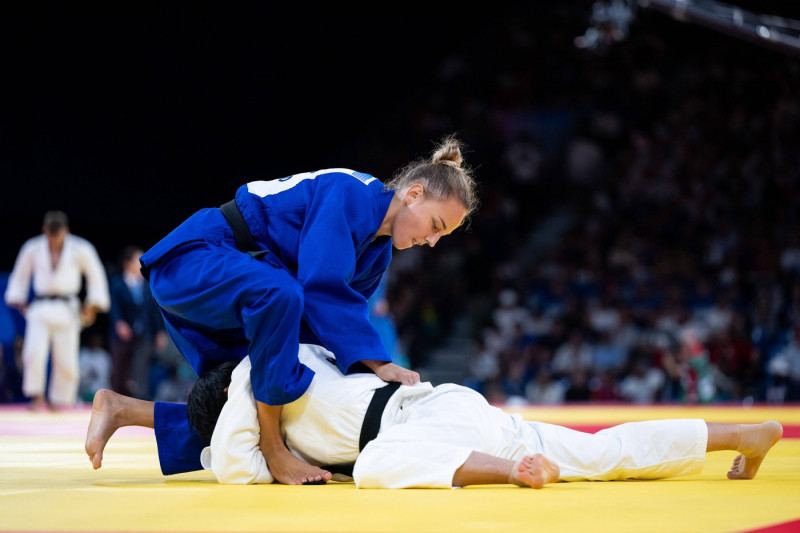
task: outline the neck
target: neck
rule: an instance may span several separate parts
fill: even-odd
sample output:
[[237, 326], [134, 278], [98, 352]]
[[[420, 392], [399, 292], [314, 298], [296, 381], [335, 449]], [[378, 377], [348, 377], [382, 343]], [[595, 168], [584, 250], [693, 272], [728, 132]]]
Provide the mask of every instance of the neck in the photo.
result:
[[49, 249], [53, 252], [60, 252], [63, 248], [65, 239], [61, 238], [63, 239], [52, 240], [48, 240]]
[[376, 237], [383, 236], [388, 236], [392, 234], [392, 225], [397, 213], [402, 208], [402, 198], [395, 191], [384, 219], [376, 234]]

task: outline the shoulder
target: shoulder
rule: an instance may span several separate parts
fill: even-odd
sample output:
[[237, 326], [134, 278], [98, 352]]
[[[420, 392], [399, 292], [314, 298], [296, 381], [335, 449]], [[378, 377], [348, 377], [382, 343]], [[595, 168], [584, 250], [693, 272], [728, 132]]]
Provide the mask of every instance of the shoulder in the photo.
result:
[[370, 195], [375, 194], [375, 191], [382, 191], [384, 188], [382, 182], [370, 174], [346, 168], [332, 168], [315, 172], [316, 177], [320, 185], [332, 187], [342, 191], [346, 191], [353, 194], [363, 194]]
[[99, 259], [98, 253], [94, 245], [86, 239], [76, 235], [70, 234], [66, 236], [65, 245], [73, 248], [79, 254], [84, 257], [91, 258], [97, 257]]
[[40, 235], [27, 239], [23, 244], [20, 250], [25, 250], [34, 248], [38, 246], [42, 246], [46, 244], [46, 239], [44, 235]]
[[[362, 219], [371, 226], [375, 219], [382, 219], [385, 213], [387, 190], [382, 182], [371, 175], [356, 171], [345, 169], [332, 169], [328, 175], [335, 178], [335, 182], [328, 189], [325, 196], [328, 200], [332, 200], [345, 215], [348, 219]], [[370, 227], [370, 231], [375, 229]]]
[[66, 237], [66, 242], [68, 242], [75, 246], [77, 246], [85, 249], [94, 250], [95, 248], [91, 242], [84, 238], [70, 233]]
[[18, 255], [21, 257], [27, 257], [35, 254], [41, 250], [45, 250], [47, 246], [47, 241], [43, 234], [28, 239], [23, 243], [19, 250]]

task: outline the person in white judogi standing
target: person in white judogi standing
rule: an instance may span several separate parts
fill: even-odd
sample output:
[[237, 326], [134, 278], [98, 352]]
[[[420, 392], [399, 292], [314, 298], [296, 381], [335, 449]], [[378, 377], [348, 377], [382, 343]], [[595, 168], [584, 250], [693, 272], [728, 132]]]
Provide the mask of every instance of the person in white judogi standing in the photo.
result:
[[[51, 376], [48, 398], [50, 407], [55, 409], [76, 404], [79, 384], [79, 353], [81, 329], [94, 323], [97, 313], [109, 311], [110, 303], [107, 274], [94, 246], [85, 239], [70, 233], [67, 215], [61, 211], [48, 211], [44, 217], [42, 234], [26, 241], [21, 248], [9, 278], [5, 298], [7, 304], [20, 310], [26, 320], [22, 352], [23, 370], [23, 394], [32, 399], [31, 408], [45, 407], [48, 403], [45, 399], [48, 354], [52, 354]], [[84, 277], [86, 281], [86, 296], [83, 302], [78, 299]], [[33, 300], [30, 299], [31, 282], [33, 286]]]

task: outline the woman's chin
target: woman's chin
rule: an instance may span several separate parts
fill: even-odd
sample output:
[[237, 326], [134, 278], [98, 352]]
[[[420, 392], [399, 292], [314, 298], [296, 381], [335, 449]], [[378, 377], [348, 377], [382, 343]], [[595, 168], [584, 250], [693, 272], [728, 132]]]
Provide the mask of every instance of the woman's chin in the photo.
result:
[[414, 245], [413, 244], [412, 242], [399, 243], [398, 241], [393, 238], [392, 241], [393, 247], [398, 250], [402, 250], [410, 248]]

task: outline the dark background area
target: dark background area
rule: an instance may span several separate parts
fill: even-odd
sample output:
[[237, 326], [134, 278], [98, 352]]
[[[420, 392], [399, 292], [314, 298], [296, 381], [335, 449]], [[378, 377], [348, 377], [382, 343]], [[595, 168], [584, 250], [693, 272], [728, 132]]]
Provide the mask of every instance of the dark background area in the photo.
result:
[[[435, 139], [414, 136], [414, 107], [429, 98], [433, 77], [453, 53], [481, 49], [487, 65], [506, 61], [505, 36], [496, 34], [506, 16], [531, 17], [554, 38], [570, 41], [585, 30], [593, 1], [570, 2], [531, 2], [528, 7], [427, 5], [422, 10], [395, 4], [358, 6], [319, 3], [211, 2], [141, 2], [124, 4], [92, 2], [27, 2], [6, 10], [0, 24], [4, 54], [0, 174], [2, 180], [0, 270], [10, 270], [21, 242], [39, 232], [42, 214], [49, 209], [63, 209], [71, 218], [73, 231], [94, 242], [105, 261], [113, 261], [124, 244], [137, 243], [147, 248], [197, 208], [218, 205], [231, 197], [238, 186], [253, 179], [270, 179], [301, 171], [340, 166], [362, 170], [383, 179], [409, 159], [427, 153]], [[649, 24], [662, 24], [666, 32], [681, 32], [702, 47], [704, 39], [725, 39], [719, 34], [641, 10]], [[737, 2], [733, 4], [788, 16], [799, 10], [794, 2]], [[556, 48], [550, 57], [531, 58], [532, 67], [563, 68], [576, 59], [557, 55]], [[532, 72], [546, 89], [549, 73], [542, 69]], [[480, 167], [486, 154], [475, 153], [470, 161]], [[486, 82], [477, 71], [471, 81], [477, 86]], [[379, 156], [391, 150], [394, 158], [388, 161]], [[466, 131], [467, 139], [480, 134]]]
[[148, 247], [197, 208], [218, 205], [232, 197], [237, 186], [253, 179], [271, 179], [297, 172], [340, 166], [374, 173], [391, 172], [369, 155], [369, 140], [390, 131], [410, 158], [430, 150], [432, 140], [399, 135], [406, 126], [398, 112], [424, 85], [446, 53], [463, 45], [490, 16], [474, 14], [454, 20], [450, 8], [427, 6], [424, 12], [387, 5], [362, 8], [280, 3], [147, 2], [121, 5], [71, 2], [26, 5], [25, 10], [4, 17], [2, 28], [5, 53], [1, 151], [3, 245], [0, 251], [0, 270], [10, 270], [19, 245], [39, 231], [43, 212], [62, 208], [71, 218], [73, 232], [92, 241], [107, 261], [130, 241]]

